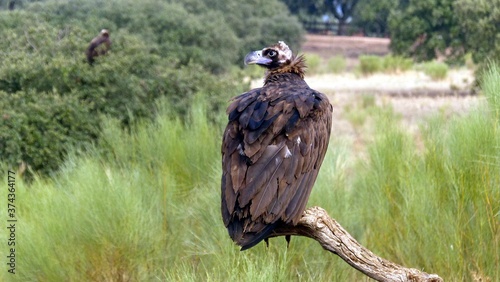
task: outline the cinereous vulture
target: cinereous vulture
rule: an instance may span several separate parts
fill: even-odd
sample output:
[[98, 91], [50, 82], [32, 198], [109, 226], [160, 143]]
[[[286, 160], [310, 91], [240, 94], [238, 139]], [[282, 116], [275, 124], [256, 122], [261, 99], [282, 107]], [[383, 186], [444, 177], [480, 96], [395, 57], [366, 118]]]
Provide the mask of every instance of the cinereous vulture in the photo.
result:
[[256, 64], [267, 69], [263, 87], [254, 89], [233, 98], [227, 110], [229, 120], [223, 136], [222, 154], [221, 208], [223, 221], [233, 241], [244, 250], [250, 248], [269, 237], [279, 224], [296, 225], [302, 215], [326, 152], [330, 136], [332, 117], [332, 107], [327, 97], [323, 94], [310, 88], [304, 80], [305, 61], [303, 56], [294, 56], [289, 48], [282, 40], [276, 44], [258, 51], [251, 52], [245, 58], [245, 64]]

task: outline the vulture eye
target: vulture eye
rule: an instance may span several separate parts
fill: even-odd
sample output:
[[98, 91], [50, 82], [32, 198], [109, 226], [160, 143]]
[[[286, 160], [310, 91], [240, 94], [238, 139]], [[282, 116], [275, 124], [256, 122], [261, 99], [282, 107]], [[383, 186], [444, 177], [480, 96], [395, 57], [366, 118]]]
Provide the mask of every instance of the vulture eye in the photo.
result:
[[271, 50], [268, 52], [268, 56], [271, 58], [276, 56], [277, 54], [277, 52], [273, 50]]

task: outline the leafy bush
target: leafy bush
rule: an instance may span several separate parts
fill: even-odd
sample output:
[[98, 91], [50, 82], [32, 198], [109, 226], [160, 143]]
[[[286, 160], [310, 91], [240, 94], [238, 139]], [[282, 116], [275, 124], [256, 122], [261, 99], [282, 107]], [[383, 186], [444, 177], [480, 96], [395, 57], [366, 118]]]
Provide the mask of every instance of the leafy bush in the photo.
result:
[[[155, 116], [154, 105], [159, 98], [167, 97], [172, 105], [172, 115], [185, 118], [189, 107], [200, 92], [211, 98], [206, 100], [207, 108], [214, 112], [222, 111], [228, 98], [243, 92], [242, 73], [233, 70], [242, 64], [243, 53], [283, 39], [296, 48], [300, 42], [302, 30], [297, 20], [289, 16], [286, 9], [266, 10], [270, 7], [285, 7], [278, 1], [255, 1], [244, 4], [248, 9], [241, 10], [236, 1], [225, 0], [215, 1], [209, 5], [201, 1], [171, 1], [149, 0], [143, 1], [119, 0], [109, 1], [91, 0], [61, 1], [49, 0], [32, 3], [23, 2], [23, 10], [0, 11], [0, 49], [4, 51], [0, 65], [0, 89], [7, 98], [18, 94], [29, 99], [47, 99], [42, 105], [56, 99], [81, 106], [80, 116], [74, 126], [67, 124], [73, 131], [58, 127], [51, 129], [62, 137], [75, 142], [81, 137], [80, 142], [98, 141], [99, 133], [86, 134], [88, 130], [77, 123], [87, 121], [96, 127], [95, 120], [103, 114], [118, 119], [124, 127], [141, 118], [151, 119]], [[15, 164], [21, 161], [27, 162], [36, 171], [47, 172], [55, 168], [63, 158], [62, 154], [54, 153], [54, 158], [50, 160], [31, 156], [27, 152], [64, 152], [64, 148], [49, 147], [45, 141], [29, 143], [18, 139], [17, 149], [2, 155], [2, 160], [10, 164]], [[97, 58], [93, 67], [86, 64], [84, 52], [90, 41], [103, 28], [109, 28], [112, 42], [112, 49], [105, 55]], [[18, 114], [25, 112], [21, 105], [10, 109]], [[11, 132], [3, 122], [0, 128], [3, 132]], [[53, 142], [51, 146], [59, 146], [59, 142]], [[48, 161], [45, 168], [42, 160]], [[29, 124], [19, 126], [29, 128]], [[75, 137], [65, 136], [70, 133]]]
[[448, 70], [448, 66], [444, 63], [433, 61], [429, 62], [427, 62], [423, 64], [422, 63], [422, 68], [425, 74], [429, 76], [432, 80], [442, 80], [447, 77]]
[[341, 73], [345, 71], [346, 69], [347, 62], [345, 57], [338, 55], [337, 56], [331, 57], [327, 62], [327, 72], [332, 73]]
[[472, 54], [474, 62], [479, 65], [479, 76], [489, 60], [497, 60], [500, 56], [500, 41], [494, 39], [498, 37], [499, 30], [498, 23], [500, 19], [500, 0], [479, 1], [471, 0], [443, 0], [439, 1], [429, 0], [419, 1], [399, 1], [399, 5], [392, 11], [389, 17], [389, 27], [391, 34], [391, 40], [390, 49], [397, 55], [411, 56], [418, 61], [428, 61], [444, 55], [450, 62], [464, 62], [464, 56], [468, 53]]
[[359, 58], [359, 70], [360, 70], [362, 74], [366, 75], [371, 74], [378, 72], [380, 72], [383, 68], [383, 61], [382, 57], [373, 55], [361, 55]]
[[93, 142], [99, 134], [99, 117], [92, 115], [89, 106], [74, 96], [64, 96], [57, 93], [47, 93], [30, 91], [26, 92], [22, 91], [11, 94], [0, 91], [0, 112], [2, 112], [0, 130], [0, 153], [3, 162], [12, 167], [16, 167], [24, 161], [31, 169], [44, 173], [50, 172], [57, 168], [64, 158], [68, 149], [82, 148], [83, 145]]
[[383, 57], [372, 55], [362, 55], [359, 59], [360, 63], [359, 65], [359, 69], [361, 73], [366, 75], [378, 72], [394, 73], [398, 73], [406, 71], [412, 68], [413, 64], [413, 60], [411, 59], [398, 56], [394, 56], [390, 55]]
[[319, 56], [318, 54], [310, 53], [306, 53], [305, 56], [306, 61], [307, 71], [310, 74], [336, 73], [339, 73], [344, 71], [346, 67], [346, 61], [345, 57], [341, 56], [336, 56], [332, 57], [327, 61]]
[[385, 72], [394, 73], [398, 73], [406, 71], [412, 68], [413, 64], [413, 60], [409, 58], [405, 58], [400, 56], [396, 56], [388, 55], [390, 56], [385, 56], [383, 60], [383, 68]]
[[304, 55], [306, 60], [307, 69], [308, 73], [312, 74], [316, 74], [321, 73], [322, 59], [319, 55], [311, 53], [308, 53]]
[[437, 55], [436, 50], [443, 55], [448, 47], [450, 47], [451, 57], [459, 57], [463, 55], [462, 40], [464, 35], [458, 24], [459, 19], [456, 16], [453, 6], [454, 0], [443, 0], [439, 1], [429, 0], [424, 0], [420, 1], [411, 1], [405, 2], [401, 1], [398, 7], [392, 11], [389, 17], [389, 27], [391, 35], [391, 40], [390, 47], [392, 52], [397, 55], [402, 55], [411, 57], [418, 61], [425, 61], [434, 59]]
[[500, 0], [479, 1], [469, 0], [457, 0], [454, 4], [454, 8], [456, 12], [456, 17], [462, 30], [466, 31], [464, 38], [464, 46], [465, 52], [471, 53], [473, 61], [478, 65], [476, 74], [476, 78], [480, 78], [484, 71], [487, 71], [489, 62], [492, 60], [499, 64], [500, 62], [500, 42], [499, 38], [500, 28], [498, 24], [500, 21]]

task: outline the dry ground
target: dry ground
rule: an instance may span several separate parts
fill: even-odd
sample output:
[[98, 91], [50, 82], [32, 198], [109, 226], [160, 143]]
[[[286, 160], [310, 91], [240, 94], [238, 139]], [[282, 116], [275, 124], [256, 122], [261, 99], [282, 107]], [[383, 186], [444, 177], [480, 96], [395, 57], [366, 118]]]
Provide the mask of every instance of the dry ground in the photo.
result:
[[[299, 53], [316, 53], [326, 60], [331, 57], [338, 55], [344, 56], [348, 62], [348, 72], [341, 74], [306, 75], [306, 80], [310, 87], [328, 95], [334, 107], [333, 136], [348, 140], [353, 146], [354, 152], [361, 153], [371, 137], [369, 129], [361, 127], [352, 120], [353, 115], [352, 111], [358, 110], [360, 105], [367, 95], [373, 95], [375, 105], [391, 105], [395, 113], [401, 117], [402, 124], [418, 137], [418, 127], [430, 117], [439, 113], [443, 113], [448, 117], [465, 114], [480, 103], [483, 98], [473, 95], [470, 90], [474, 79], [472, 71], [464, 68], [460, 69], [451, 69], [445, 79], [440, 81], [434, 81], [423, 73], [413, 70], [398, 74], [376, 74], [368, 76], [356, 75], [352, 70], [358, 63], [358, 57], [363, 54], [385, 55], [389, 54], [389, 39], [383, 38], [353, 37], [343, 37], [328, 35], [307, 35], [306, 40]], [[251, 88], [262, 86], [262, 80], [254, 80]]]
[[[353, 139], [354, 143], [359, 143], [361, 137], [352, 123], [346, 116], [346, 109], [355, 109], [354, 105], [359, 102], [363, 95], [374, 95], [376, 104], [391, 104], [395, 112], [400, 114], [403, 124], [412, 131], [416, 131], [420, 123], [425, 122], [426, 118], [441, 112], [449, 116], [465, 114], [482, 99], [475, 95], [471, 95], [470, 87], [473, 82], [474, 78], [471, 70], [463, 69], [451, 69], [447, 78], [441, 81], [434, 81], [421, 72], [411, 71], [399, 74], [379, 74], [363, 77], [350, 72], [338, 75], [323, 75], [306, 77], [306, 80], [311, 87], [329, 95], [335, 109], [334, 116], [334, 132]], [[309, 53], [315, 53], [326, 59], [333, 56], [342, 55], [348, 59], [348, 65], [356, 65], [359, 55], [368, 54], [385, 55], [389, 54], [389, 39], [381, 38], [353, 37], [347, 37], [316, 35], [307, 35], [301, 51]]]

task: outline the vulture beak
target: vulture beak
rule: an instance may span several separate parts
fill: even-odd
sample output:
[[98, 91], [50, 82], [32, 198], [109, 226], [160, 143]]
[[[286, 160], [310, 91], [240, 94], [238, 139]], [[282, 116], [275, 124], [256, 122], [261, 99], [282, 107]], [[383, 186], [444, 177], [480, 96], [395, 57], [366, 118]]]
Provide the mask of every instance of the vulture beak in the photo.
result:
[[259, 51], [255, 51], [248, 53], [245, 57], [244, 61], [245, 65], [255, 64], [262, 65], [267, 65], [273, 61], [269, 58], [265, 57], [262, 56], [262, 52], [260, 49]]

